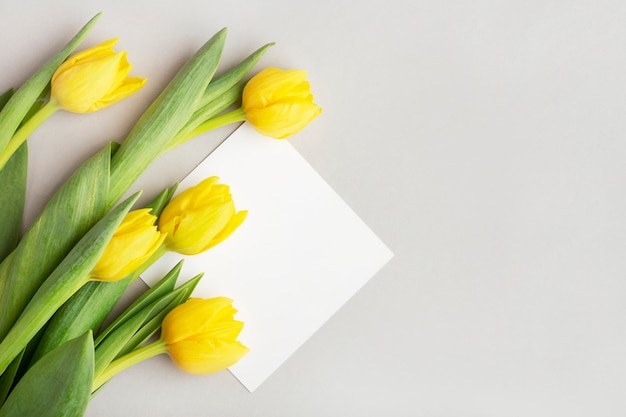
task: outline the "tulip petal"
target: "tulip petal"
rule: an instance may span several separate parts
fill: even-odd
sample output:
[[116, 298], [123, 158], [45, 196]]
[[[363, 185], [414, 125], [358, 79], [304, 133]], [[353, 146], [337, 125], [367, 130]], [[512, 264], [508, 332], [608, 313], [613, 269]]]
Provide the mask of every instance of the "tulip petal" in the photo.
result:
[[211, 241], [208, 246], [203, 249], [207, 250], [217, 245], [225, 240], [243, 223], [247, 216], [248, 212], [249, 211], [245, 210], [236, 213], [226, 225]]
[[106, 56], [115, 54], [112, 48], [117, 42], [119, 38], [115, 38], [103, 42], [86, 50], [79, 52], [69, 57], [56, 71], [52, 78], [53, 83], [59, 74], [63, 73], [66, 69], [70, 68], [80, 61], [85, 61], [89, 62], [94, 60], [94, 58], [99, 57]]
[[109, 94], [99, 100], [97, 105], [98, 109], [106, 107], [134, 94], [139, 90], [145, 85], [147, 81], [145, 78], [140, 78], [135, 77], [131, 78], [127, 78], [118, 88], [113, 91], [109, 92]]

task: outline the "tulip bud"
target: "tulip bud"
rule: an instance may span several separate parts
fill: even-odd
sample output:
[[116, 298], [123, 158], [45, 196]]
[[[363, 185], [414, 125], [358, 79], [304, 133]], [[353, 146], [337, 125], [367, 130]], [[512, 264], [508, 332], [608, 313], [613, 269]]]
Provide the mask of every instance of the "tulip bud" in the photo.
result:
[[142, 88], [146, 81], [142, 78], [126, 78], [131, 68], [126, 57], [126, 52], [115, 52], [112, 48], [118, 39], [112, 39], [74, 55], [64, 62], [53, 75], [51, 82], [51, 99], [58, 107], [71, 112], [80, 113], [92, 112], [108, 106], [129, 96]]
[[226, 368], [234, 364], [250, 350], [236, 340], [243, 327], [243, 323], [233, 319], [237, 310], [232, 307], [232, 300], [222, 297], [209, 299], [193, 298], [175, 308], [165, 318], [162, 325], [162, 340], [167, 346], [168, 353], [174, 363], [184, 371], [194, 374], [205, 374], [215, 372]]
[[200, 253], [216, 245], [226, 239], [245, 219], [247, 211], [236, 212], [235, 206], [227, 185], [217, 184], [218, 177], [209, 177], [197, 185], [186, 190], [171, 200], [161, 213], [159, 220], [159, 230], [167, 235], [165, 239], [165, 244], [168, 250], [187, 255], [192, 255]]
[[279, 139], [283, 139], [303, 129], [306, 125], [320, 114], [322, 110], [313, 102], [314, 98], [310, 90], [310, 85], [306, 80], [307, 72], [300, 70], [282, 70], [274, 68], [266, 68], [253, 77], [246, 85], [243, 91], [242, 102], [246, 119], [262, 134]]
[[103, 281], [117, 281], [127, 276], [152, 256], [159, 248], [163, 242], [165, 235], [158, 231], [155, 224], [156, 216], [150, 214], [150, 209], [142, 209], [128, 213], [116, 231], [90, 275], [92, 279]]

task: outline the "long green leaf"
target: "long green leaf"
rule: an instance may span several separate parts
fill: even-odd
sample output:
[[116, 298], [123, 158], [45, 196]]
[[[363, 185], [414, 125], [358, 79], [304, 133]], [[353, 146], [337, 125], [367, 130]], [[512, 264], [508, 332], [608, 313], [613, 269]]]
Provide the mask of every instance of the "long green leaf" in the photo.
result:
[[0, 170], [0, 207], [0, 213], [2, 213], [2, 219], [0, 223], [0, 262], [16, 247], [21, 233], [23, 212], [26, 190], [27, 168], [28, 156], [27, 145], [25, 142], [13, 155], [3, 170]]
[[22, 378], [0, 410], [0, 417], [23, 417], [27, 416], [48, 417], [75, 417], [84, 415], [90, 397], [93, 378], [94, 354], [92, 334], [89, 332], [84, 335], [68, 342], [51, 352], [34, 365]]
[[0, 408], [1, 408], [9, 394], [14, 384], [15, 379], [18, 373], [24, 352], [23, 350], [20, 355], [18, 355], [3, 374], [0, 377]]
[[[241, 98], [244, 82], [240, 88], [234, 88], [258, 62], [266, 52], [275, 43], [271, 43], [263, 46], [251, 54], [238, 65], [211, 81], [200, 100], [198, 108], [183, 129], [179, 132], [178, 136], [183, 136], [191, 131], [209, 118], [224, 110], [227, 106], [232, 104]], [[225, 95], [235, 96], [224, 100]]]
[[171, 141], [191, 117], [219, 64], [226, 37], [226, 29], [223, 29], [211, 38], [183, 67], [139, 120], [113, 158], [111, 170], [111, 187], [108, 201], [112, 203], [119, 199], [128, 188], [154, 159], [169, 147]]
[[32, 364], [53, 349], [67, 341], [74, 338], [88, 330], [96, 331], [106, 318], [128, 286], [131, 276], [116, 282], [89, 282], [79, 290], [56, 312], [47, 325], [33, 355], [27, 360]]
[[82, 286], [84, 282], [104, 251], [113, 234], [138, 197], [139, 192], [112, 210], [90, 229], [39, 288], [6, 336], [0, 344], [0, 373], [2, 373], [11, 362], [45, 324], [59, 307], [74, 293]]
[[18, 246], [0, 265], [0, 340], [4, 337], [26, 305], [42, 283], [52, 272], [87, 230], [103, 216], [107, 207], [105, 202], [108, 188], [111, 149], [109, 145], [85, 163], [56, 193], [46, 206], [40, 216], [22, 238]]
[[41, 93], [47, 86], [56, 70], [61, 64], [78, 46], [87, 35], [100, 17], [99, 13], [88, 22], [66, 46], [55, 54], [26, 81], [14, 94], [0, 113], [0, 150], [4, 149], [20, 124], [33, 104], [39, 97]]
[[[96, 333], [103, 322], [117, 303], [130, 283], [138, 276], [137, 272], [117, 282], [108, 283], [98, 282], [90, 282], [84, 286], [65, 303], [55, 314], [47, 325], [44, 333], [32, 357], [27, 359], [30, 364], [60, 344], [81, 334], [90, 329]], [[175, 186], [162, 191], [147, 207], [152, 209], [153, 214], [158, 216], [163, 208], [171, 198], [176, 187]], [[174, 287], [178, 272], [179, 268], [172, 280], [170, 290]]]
[[199, 274], [175, 290], [171, 293], [176, 295], [165, 308], [162, 309], [158, 314], [146, 321], [136, 333], [130, 338], [119, 352], [116, 359], [129, 353], [145, 342], [159, 330], [166, 315], [177, 306], [188, 300], [203, 274]]
[[202, 275], [198, 275], [177, 289], [163, 295], [129, 317], [108, 334], [96, 347], [95, 373], [96, 377], [116, 358], [131, 351], [159, 328], [165, 315], [188, 298]]
[[153, 201], [149, 203], [146, 207], [151, 209], [151, 214], [157, 217], [160, 217], [162, 211], [172, 198], [179, 184], [176, 184], [171, 187], [164, 189]]
[[166, 306], [167, 304], [161, 306], [158, 301], [136, 314], [117, 328], [115, 332], [111, 333], [106, 339], [96, 347], [95, 354], [94, 374], [97, 376], [116, 358], [119, 352], [129, 340], [150, 316], [157, 314], [158, 309]]
[[[4, 191], [0, 195], [0, 213], [4, 213], [7, 219], [0, 224], [0, 262], [15, 248], [21, 231], [23, 207], [25, 192], [25, 170], [24, 153], [20, 148], [15, 156], [8, 161], [9, 170], [0, 171], [0, 189]], [[14, 92], [12, 88], [0, 95], [0, 110], [2, 110]], [[0, 379], [0, 398], [2, 390], [2, 382]]]
[[[17, 150], [8, 161], [4, 169], [0, 170], [0, 205], [0, 213], [2, 213], [2, 221], [0, 224], [0, 262], [16, 247], [22, 230], [23, 212], [24, 207], [27, 181], [28, 159], [27, 143], [23, 143]], [[42, 95], [47, 95], [49, 88], [45, 88], [42, 93], [25, 116], [23, 122], [27, 121], [34, 114], [40, 109], [43, 103], [42, 99]], [[11, 89], [0, 96], [0, 110], [4, 107], [12, 95], [14, 90]]]
[[14, 90], [11, 88], [9, 89], [0, 95], [0, 111], [1, 111], [14, 93]]
[[131, 317], [151, 304], [156, 300], [173, 290], [180, 273], [182, 267], [183, 261], [181, 261], [173, 267], [158, 283], [147, 290], [139, 297], [121, 314], [96, 337], [95, 344], [97, 347], [103, 339], [110, 333], [116, 329]]
[[201, 101], [202, 105], [206, 104], [214, 100], [224, 93], [243, 79], [246, 75], [258, 62], [261, 58], [274, 43], [269, 43], [256, 50], [246, 58], [239, 64], [213, 80], [206, 89]]

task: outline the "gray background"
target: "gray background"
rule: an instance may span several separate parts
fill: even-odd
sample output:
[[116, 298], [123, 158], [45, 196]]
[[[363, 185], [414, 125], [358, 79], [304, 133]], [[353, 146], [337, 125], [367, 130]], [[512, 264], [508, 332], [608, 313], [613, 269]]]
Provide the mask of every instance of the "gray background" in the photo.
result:
[[[261, 65], [306, 69], [324, 114], [291, 142], [394, 252], [397, 256], [252, 395], [227, 372], [199, 377], [181, 373], [163, 356], [125, 371], [99, 393], [89, 406], [87, 416], [458, 416], [620, 416], [626, 414], [626, 338], [624, 324], [626, 199], [624, 195], [626, 111], [626, 3], [619, 1], [299, 1], [273, 0], [260, 2], [168, 0], [57, 1], [25, 0], [0, 5], [0, 69], [2, 89], [18, 84], [98, 10], [106, 13], [84, 45], [119, 36], [136, 73], [151, 80], [140, 94], [95, 115], [57, 114], [31, 138], [31, 171], [27, 219], [31, 219], [51, 193], [80, 162], [108, 140], [120, 140], [183, 62], [219, 28], [230, 27], [222, 68], [228, 67], [265, 42], [277, 41]], [[199, 138], [157, 160], [137, 186], [150, 194], [187, 174], [231, 128]]]

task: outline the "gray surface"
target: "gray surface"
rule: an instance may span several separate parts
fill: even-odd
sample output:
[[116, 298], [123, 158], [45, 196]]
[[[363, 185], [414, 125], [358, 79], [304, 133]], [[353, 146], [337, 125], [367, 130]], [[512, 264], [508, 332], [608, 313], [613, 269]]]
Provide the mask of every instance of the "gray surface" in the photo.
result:
[[[395, 258], [351, 300], [256, 392], [250, 395], [228, 372], [195, 378], [177, 371], [164, 356], [122, 373], [93, 399], [87, 416], [482, 416], [614, 416], [626, 414], [626, 372], [624, 322], [626, 201], [624, 194], [626, 63], [626, 3], [619, 1], [310, 1], [229, 2], [168, 0], [53, 2], [29, 0], [1, 6], [0, 67], [3, 88], [25, 80], [24, 68], [34, 68], [50, 48], [57, 47], [97, 10], [106, 12], [88, 43], [119, 35], [137, 73], [151, 80], [142, 94], [94, 116], [56, 115], [33, 139], [29, 217], [77, 163], [107, 140], [120, 138], [187, 56], [223, 25], [230, 29], [224, 64], [230, 65], [267, 40], [279, 43], [262, 62], [266, 66], [306, 68], [324, 115], [291, 142], [396, 254]], [[206, 136], [161, 158], [140, 182], [148, 194], [184, 174], [213, 146]], [[57, 149], [65, 149], [62, 156], [52, 158]], [[27, 29], [28, 37], [11, 33]]]

